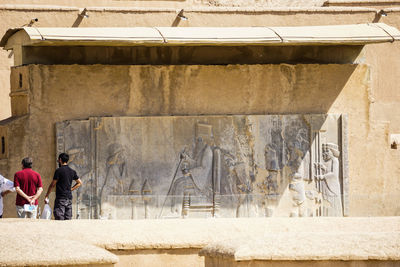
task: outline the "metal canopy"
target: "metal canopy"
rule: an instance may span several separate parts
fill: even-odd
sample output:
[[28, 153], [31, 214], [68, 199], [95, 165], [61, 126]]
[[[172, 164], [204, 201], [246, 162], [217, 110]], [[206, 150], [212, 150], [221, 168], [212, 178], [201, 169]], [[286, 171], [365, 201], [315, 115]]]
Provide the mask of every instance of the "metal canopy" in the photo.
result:
[[162, 45], [182, 45], [186, 46], [193, 45], [237, 45], [241, 46], [250, 45], [327, 45], [331, 44], [354, 45], [362, 45], [370, 43], [391, 42], [400, 39], [400, 33], [398, 29], [382, 23], [371, 23], [367, 24], [317, 26], [287, 27], [144, 27], [122, 28], [43, 28], [27, 27], [8, 30], [1, 40], [0, 46], [7, 50], [17, 46], [112, 46]]

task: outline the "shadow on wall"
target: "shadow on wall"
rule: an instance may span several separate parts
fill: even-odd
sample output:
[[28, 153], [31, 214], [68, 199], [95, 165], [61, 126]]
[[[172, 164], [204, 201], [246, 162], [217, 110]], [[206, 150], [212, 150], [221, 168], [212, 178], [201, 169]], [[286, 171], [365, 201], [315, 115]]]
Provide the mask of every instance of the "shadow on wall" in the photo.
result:
[[[290, 65], [282, 64], [280, 65], [239, 65], [217, 66], [172, 66], [157, 68], [149, 66], [135, 67], [135, 73], [133, 77], [141, 80], [140, 84], [134, 83], [134, 89], [138, 96], [138, 100], [133, 102], [132, 115], [188, 115], [267, 114], [286, 114], [327, 113], [346, 85], [358, 66], [351, 64], [341, 65], [318, 65], [314, 64]], [[152, 77], [152, 79], [144, 79], [144, 77]]]
[[361, 50], [364, 46], [352, 46], [219, 46], [174, 46], [152, 47], [50, 47], [25, 47], [24, 51], [24, 62], [27, 64], [83, 64], [134, 65], [214, 65], [237, 64], [278, 64], [282, 63], [295, 64], [343, 64], [356, 62]]
[[[233, 217], [296, 216], [343, 216], [342, 195], [345, 187], [341, 154], [346, 148], [342, 144], [342, 117], [337, 115], [237, 115], [233, 116], [192, 116], [92, 118], [88, 120], [65, 121], [57, 124], [57, 153], [66, 152], [71, 155], [70, 166], [77, 170], [84, 184], [75, 197], [78, 218], [135, 219], [177, 217], [186, 217], [195, 209], [204, 216]], [[98, 167], [95, 172], [92, 164]]]
[[[353, 64], [299, 64], [295, 65], [285, 64], [257, 64], [255, 65], [138, 65], [131, 66], [89, 65], [29, 65], [12, 69], [12, 77], [17, 80], [20, 72], [28, 73], [35, 83], [31, 85], [31, 96], [36, 101], [28, 107], [21, 107], [21, 103], [28, 106], [29, 101], [17, 102], [19, 95], [12, 96], [12, 109], [17, 110], [32, 110], [32, 105], [45, 108], [35, 109], [35, 115], [44, 118], [63, 113], [59, 103], [74, 107], [66, 114], [59, 117], [56, 121], [103, 116], [158, 116], [191, 115], [221, 115], [294, 114], [327, 113], [348, 83], [352, 87], [353, 97], [363, 96], [363, 83], [365, 79], [365, 67], [360, 66], [356, 75], [352, 76], [359, 65]], [[353, 105], [350, 99], [344, 104]], [[342, 106], [346, 110], [352, 107]], [[63, 97], [68, 91], [68, 98]], [[41, 90], [47, 94], [40, 94]]]
[[[323, 159], [323, 150], [341, 150], [337, 118], [329, 122], [335, 127], [324, 126], [327, 120], [325, 115], [349, 82], [359, 78], [358, 74], [351, 78], [358, 66], [353, 64], [325, 64], [271, 65], [193, 65], [147, 66], [32, 65], [14, 68], [13, 72], [26, 70], [35, 81], [30, 87], [30, 96], [35, 99], [35, 105], [45, 108], [31, 108], [28, 126], [17, 136], [10, 136], [10, 145], [16, 151], [25, 146], [24, 141], [27, 135], [37, 136], [35, 145], [43, 149], [36, 151], [25, 151], [45, 162], [52, 162], [53, 155], [43, 156], [43, 152], [56, 145], [56, 139], [48, 139], [55, 134], [50, 127], [40, 127], [46, 120], [46, 125], [65, 120], [77, 120], [89, 117], [120, 116], [106, 119], [112, 121], [105, 132], [97, 131], [98, 135], [103, 134], [104, 142], [97, 146], [102, 159], [98, 164], [104, 169], [101, 177], [94, 178], [93, 173], [88, 175], [88, 180], [97, 187], [87, 189], [85, 199], [82, 191], [82, 201], [90, 202], [89, 208], [100, 200], [90, 192], [98, 192], [104, 186], [102, 198], [128, 188], [122, 195], [129, 194], [130, 190], [155, 192], [156, 184], [165, 186], [159, 192], [162, 196], [167, 193], [172, 170], [176, 169], [176, 157], [185, 145], [193, 147], [186, 156], [196, 162], [196, 146], [199, 124], [211, 136], [221, 138], [215, 145], [228, 152], [223, 160], [226, 176], [229, 172], [229, 166], [244, 163], [253, 168], [257, 167], [249, 153], [251, 146], [258, 150], [259, 179], [257, 183], [256, 171], [252, 171], [254, 186], [264, 183], [264, 190], [275, 190], [275, 181], [286, 190], [290, 185], [302, 163], [315, 140], [319, 140], [314, 149], [314, 153], [320, 156], [314, 159], [310, 156], [305, 168], [314, 169], [320, 180], [334, 164]], [[284, 120], [277, 115], [272, 119], [267, 114], [322, 114], [321, 119], [311, 123], [301, 119]], [[88, 145], [92, 143], [79, 136], [79, 134], [65, 143], [64, 149], [84, 153], [95, 148], [83, 149], [72, 140], [83, 140]], [[236, 120], [228, 114], [237, 114], [241, 117], [250, 117], [239, 123], [221, 123], [220, 119]], [[50, 177], [52, 170], [40, 161], [36, 169], [45, 176]], [[229, 136], [230, 132], [239, 134], [236, 143], [225, 142], [222, 137]], [[127, 159], [148, 161], [127, 165], [121, 151], [125, 151]], [[265, 158], [278, 152], [280, 160], [273, 164]], [[133, 174], [141, 178], [139, 186], [131, 189]], [[68, 114], [64, 114], [60, 102], [73, 107]], [[128, 166], [148, 166], [142, 170], [127, 170]], [[133, 148], [142, 145], [138, 155], [124, 147]], [[251, 125], [259, 125], [268, 130], [264, 132], [253, 129]], [[8, 162], [24, 157], [17, 151]], [[77, 166], [89, 161], [90, 156], [84, 161], [77, 158]], [[279, 147], [269, 147], [268, 144], [280, 143], [273, 138], [281, 140]], [[87, 213], [101, 217], [99, 209]], [[165, 122], [176, 119], [179, 114], [181, 123]], [[162, 168], [168, 171], [164, 173], [151, 173]], [[131, 177], [126, 182], [122, 177], [128, 173]], [[158, 184], [160, 178], [167, 179], [166, 183]], [[112, 187], [108, 188], [108, 181], [113, 179]], [[108, 148], [112, 144], [118, 144], [115, 149]], [[253, 140], [263, 140], [258, 146]], [[231, 152], [241, 151], [241, 157]], [[308, 174], [308, 180], [317, 176]], [[247, 170], [248, 177], [252, 177], [251, 172]], [[137, 123], [128, 122], [133, 118]], [[173, 146], [167, 151], [166, 145]], [[133, 215], [128, 206], [129, 216]], [[283, 167], [282, 161], [289, 163]], [[189, 162], [188, 170], [193, 169]], [[279, 194], [285, 191], [278, 188]], [[320, 137], [314, 134], [322, 132]], [[239, 171], [232, 168], [232, 173]], [[307, 125], [313, 124], [312, 129]], [[59, 140], [57, 135], [57, 148]]]

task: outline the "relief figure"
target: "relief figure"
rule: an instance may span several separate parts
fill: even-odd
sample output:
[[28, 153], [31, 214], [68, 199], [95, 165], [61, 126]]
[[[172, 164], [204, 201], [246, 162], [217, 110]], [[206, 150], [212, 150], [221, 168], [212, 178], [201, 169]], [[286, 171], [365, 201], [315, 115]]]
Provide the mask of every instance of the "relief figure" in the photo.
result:
[[198, 187], [203, 194], [208, 195], [212, 192], [212, 185], [211, 180], [212, 182], [213, 164], [213, 150], [210, 144], [204, 141], [202, 137], [198, 137], [196, 141], [194, 152], [192, 157], [185, 153], [182, 156], [189, 166], [189, 169], [195, 183], [196, 187]]
[[[219, 148], [213, 146], [213, 138], [211, 126], [206, 124], [196, 124], [196, 132], [195, 145], [193, 151], [192, 156], [188, 155], [184, 150], [180, 155], [182, 163], [181, 172], [182, 170], [182, 176], [177, 179], [173, 179], [171, 183], [170, 190], [168, 193], [169, 196], [181, 196], [186, 193], [199, 196], [205, 196], [208, 201], [212, 201], [214, 193], [219, 193], [220, 166], [216, 163], [220, 161], [215, 157], [221, 153], [217, 153]], [[175, 202], [175, 198], [172, 198], [171, 205], [171, 210], [176, 213]], [[218, 191], [219, 192], [214, 192], [214, 186]], [[213, 175], [216, 176], [214, 180]]]
[[304, 181], [302, 176], [298, 173], [296, 173], [292, 178], [292, 179], [289, 185], [289, 191], [290, 189], [292, 194], [293, 208], [294, 208], [291, 213], [290, 212], [291, 217], [304, 217], [305, 215], [305, 209], [306, 193]]
[[227, 153], [224, 155], [225, 159], [225, 163], [228, 169], [228, 173], [226, 179], [228, 183], [229, 188], [227, 193], [232, 195], [236, 203], [236, 217], [240, 217], [241, 211], [242, 206], [248, 198], [248, 194], [252, 193], [252, 188], [249, 177], [247, 174], [244, 162], [240, 162], [233, 156]]
[[[300, 114], [282, 115], [239, 115], [154, 117], [114, 117], [94, 118], [57, 124], [57, 151], [70, 153], [70, 166], [76, 170], [85, 184], [76, 193], [77, 215], [82, 218], [109, 217], [122, 218], [142, 216], [144, 207], [144, 217], [176, 217], [171, 213], [183, 214], [185, 197], [189, 198], [188, 214], [199, 214], [193, 212], [208, 212], [213, 208], [212, 215], [231, 216], [266, 216], [341, 216], [346, 212], [348, 185], [347, 168], [343, 168], [347, 162], [345, 138], [348, 132], [342, 132], [347, 122], [341, 119], [340, 114]], [[131, 214], [127, 213], [125, 206], [132, 204]]]
[[126, 176], [126, 161], [124, 153], [124, 149], [121, 144], [116, 143], [112, 143], [114, 144], [109, 145], [108, 150], [109, 155], [106, 161], [106, 174], [103, 185], [102, 185], [100, 193], [100, 200], [106, 194], [120, 195], [126, 193], [124, 183], [124, 179]]
[[305, 159], [306, 155], [310, 148], [309, 141], [307, 141], [307, 130], [303, 128], [299, 129], [295, 137], [292, 142], [287, 142], [287, 148], [289, 155], [289, 157], [288, 164], [293, 174], [299, 172], [299, 169], [302, 169], [301, 174], [302, 175], [306, 174], [303, 172], [304, 167], [300, 165], [302, 165]]
[[76, 217], [78, 220], [81, 216], [81, 210], [84, 210], [85, 208], [80, 206], [82, 201], [84, 205], [90, 208], [92, 205], [92, 199], [93, 195], [92, 188], [92, 180], [89, 175], [90, 171], [90, 168], [88, 164], [88, 161], [85, 154], [85, 150], [82, 146], [77, 148], [71, 148], [67, 150], [67, 154], [69, 154], [70, 158], [68, 165], [72, 168], [77, 171], [78, 175], [83, 182], [83, 186], [82, 186], [76, 190], [76, 200], [77, 210], [76, 208], [77, 213]]
[[189, 169], [189, 164], [187, 161], [183, 161], [181, 165], [181, 176], [173, 181], [170, 191], [170, 196], [172, 196], [171, 203], [171, 212], [175, 214], [178, 214], [178, 209], [176, 206], [176, 201], [175, 196], [181, 196], [185, 194], [201, 194], [201, 190], [197, 185]]
[[268, 172], [268, 176], [266, 178], [264, 182], [268, 194], [278, 194], [278, 173], [280, 169], [279, 165], [278, 156], [278, 152], [274, 144], [268, 144], [265, 149], [265, 160], [266, 168]]
[[323, 199], [329, 204], [326, 208], [325, 216], [342, 216], [342, 208], [341, 193], [339, 177], [339, 162], [338, 158], [340, 154], [339, 150], [337, 145], [332, 143], [322, 144], [323, 163], [316, 163], [317, 167], [321, 169], [321, 174], [316, 177], [320, 182], [321, 186], [321, 191]]

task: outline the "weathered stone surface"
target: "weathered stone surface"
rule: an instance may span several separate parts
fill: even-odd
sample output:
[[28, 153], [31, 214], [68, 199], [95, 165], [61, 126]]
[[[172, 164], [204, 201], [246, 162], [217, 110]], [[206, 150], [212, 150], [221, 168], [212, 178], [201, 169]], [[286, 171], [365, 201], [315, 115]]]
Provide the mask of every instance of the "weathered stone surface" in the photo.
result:
[[[89, 65], [93, 64], [116, 65], [194, 65], [249, 64], [278, 64], [295, 62], [299, 64], [304, 63], [317, 63], [344, 64], [359, 63], [364, 60], [361, 52], [364, 46], [359, 45], [345, 46], [335, 45], [325, 46], [209, 46], [187, 46], [119, 47], [87, 46], [48, 46], [44, 47], [36, 46], [29, 46], [24, 48], [23, 64], [54, 64], [65, 65], [72, 64]], [[73, 54], [73, 57], [64, 57], [65, 54]]]
[[[166, 258], [166, 254], [175, 254], [185, 255], [187, 266], [196, 266], [199, 262], [199, 257], [190, 253], [211, 243], [218, 243], [224, 240], [236, 239], [251, 241], [253, 237], [258, 237], [268, 243], [277, 240], [275, 246], [283, 248], [279, 255], [303, 251], [308, 255], [313, 253], [317, 254], [319, 250], [312, 251], [314, 244], [327, 254], [334, 258], [349, 252], [356, 252], [363, 256], [367, 253], [373, 255], [377, 255], [382, 259], [388, 259], [390, 254], [385, 255], [383, 252], [393, 251], [393, 259], [399, 257], [399, 248], [395, 251], [391, 249], [399, 234], [400, 228], [400, 217], [392, 217], [346, 218], [340, 217], [321, 217], [317, 218], [249, 218], [229, 219], [147, 220], [86, 220], [60, 221], [13, 219], [0, 219], [0, 224], [2, 244], [6, 244], [0, 252], [0, 262], [7, 264], [5, 258], [15, 263], [15, 257], [21, 257], [20, 249], [11, 249], [18, 245], [22, 246], [15, 237], [24, 237], [30, 246], [26, 249], [38, 250], [38, 256], [42, 262], [48, 259], [54, 259], [51, 253], [52, 248], [60, 248], [64, 244], [68, 246], [72, 244], [77, 248], [86, 250], [74, 253], [80, 258], [81, 262], [92, 255], [98, 255], [94, 246], [104, 248], [112, 252], [118, 250], [117, 255], [132, 256], [136, 255], [143, 259], [147, 259], [146, 254], [157, 259], [157, 254], [161, 253], [160, 259]], [[59, 261], [74, 259], [72, 254], [54, 254], [59, 256]], [[309, 244], [309, 247], [298, 247], [293, 251], [289, 248], [297, 244]], [[340, 246], [335, 247], [331, 246], [330, 239], [337, 244], [343, 244], [343, 251]], [[9, 253], [3, 257], [3, 251]], [[304, 241], [298, 238], [304, 236]], [[17, 228], [19, 233], [14, 233]], [[251, 244], [245, 243], [251, 248]], [[369, 241], [364, 243], [358, 241]]]
[[267, 233], [262, 237], [253, 237], [244, 239], [226, 240], [210, 244], [201, 251], [200, 255], [211, 257], [222, 257], [234, 259], [236, 261], [249, 261], [253, 260], [272, 261], [302, 261], [311, 260], [326, 261], [330, 260], [361, 261], [371, 260], [394, 261], [400, 261], [400, 232], [381, 233], [343, 232], [293, 232], [291, 233]]
[[33, 229], [26, 230], [26, 225], [31, 223], [27, 221], [21, 224], [17, 223], [12, 225], [20, 228], [9, 229], [9, 227], [4, 227], [8, 229], [0, 233], [1, 244], [0, 255], [0, 266], [91, 266], [114, 266], [118, 261], [118, 257], [104, 249], [85, 243], [71, 240], [67, 237], [72, 233], [66, 232], [58, 235], [54, 235], [46, 231], [43, 224], [38, 227], [43, 229], [38, 231]]
[[[80, 121], [68, 121], [57, 124], [57, 154], [65, 152], [71, 155], [70, 166], [77, 171], [84, 183], [84, 187], [77, 191], [77, 212], [84, 212], [83, 218], [156, 218], [168, 216], [186, 216], [196, 202], [212, 204], [212, 215], [229, 217], [252, 216], [343, 216], [343, 187], [346, 191], [341, 152], [347, 153], [347, 148], [342, 142], [341, 115], [275, 115], [237, 116], [164, 117], [130, 117], [96, 118]], [[190, 202], [181, 209], [186, 200]]]
[[112, 254], [113, 253], [118, 256], [119, 260], [118, 264], [116, 266], [120, 267], [131, 266], [151, 267], [155, 266], [178, 267], [185, 267], [189, 266], [198, 267], [204, 267], [204, 257], [198, 255], [200, 248], [172, 248], [170, 249], [146, 249], [124, 250], [112, 250]]
[[[377, 12], [373, 9], [350, 12], [349, 10], [331, 9], [327, 13], [326, 8], [297, 10], [292, 7], [301, 4], [305, 6], [315, 5], [320, 0], [300, 1], [283, 0], [283, 2], [269, 1], [262, 3], [266, 8], [260, 7], [255, 3], [242, 3], [237, 7], [215, 7], [216, 1], [143, 1], [77, 0], [69, 1], [40, 0], [39, 2], [30, 0], [0, 0], [0, 15], [0, 32], [5, 33], [7, 29], [27, 24], [31, 18], [36, 17], [40, 19], [34, 26], [45, 27], [70, 27], [75, 24], [81, 27], [117, 27], [146, 26], [171, 26], [176, 19], [177, 14], [181, 8], [185, 8], [186, 13], [190, 19], [186, 21], [178, 21], [180, 26], [204, 27], [259, 26], [328, 25], [342, 20], [344, 24], [372, 22]], [[5, 119], [11, 115], [10, 92], [10, 68], [13, 64], [13, 54], [6, 51], [0, 51], [0, 119]], [[385, 45], [383, 52], [373, 54], [374, 59], [391, 52], [394, 59], [397, 52], [391, 50], [392, 45]], [[77, 16], [80, 8], [89, 8], [90, 19], [83, 19]], [[280, 4], [284, 6], [289, 4], [292, 8], [270, 10], [271, 5], [275, 6]], [[398, 76], [383, 72], [382, 81]], [[310, 51], [300, 52], [306, 59], [310, 57]], [[215, 54], [206, 55], [212, 58]], [[224, 5], [230, 5], [226, 0]], [[389, 85], [384, 89], [390, 89]], [[65, 54], [59, 53], [60, 57]]]
[[[397, 214], [398, 210], [397, 196], [400, 185], [396, 182], [398, 170], [397, 150], [390, 149], [387, 133], [393, 129], [386, 123], [368, 123], [373, 107], [372, 102], [374, 97], [371, 83], [370, 70], [367, 65], [291, 65], [276, 65], [180, 66], [104, 66], [100, 65], [86, 66], [72, 65], [66, 66], [55, 65], [51, 66], [37, 65], [25, 66], [13, 69], [14, 77], [18, 77], [20, 72], [28, 82], [29, 102], [29, 115], [5, 124], [13, 134], [9, 136], [9, 157], [6, 165], [0, 164], [2, 174], [9, 177], [19, 170], [21, 158], [30, 154], [34, 159], [34, 168], [41, 173], [46, 187], [50, 181], [55, 167], [55, 159], [56, 143], [53, 125], [59, 121], [86, 119], [91, 116], [156, 116], [246, 114], [302, 114], [317, 113], [348, 114], [348, 160], [351, 164], [348, 169], [349, 185], [349, 215]], [[6, 197], [5, 216], [15, 216], [13, 197]], [[19, 89], [18, 79], [13, 79], [11, 83], [14, 91]], [[130, 209], [124, 212], [131, 214]]]
[[[184, 4], [185, 7], [196, 6], [205, 6], [207, 7], [212, 6], [243, 7], [253, 7], [255, 8], [263, 6], [270, 7], [304, 7], [322, 6], [324, 0], [277, 0], [273, 1], [265, 0], [234, 0], [230, 1], [226, 0], [202, 0], [194, 1], [184, 0], [179, 4]], [[172, 0], [168, 1], [166, 0], [158, 1], [158, 3], [153, 3], [150, 1], [145, 1], [145, 3], [135, 0], [126, 1], [126, 3], [119, 3], [119, 1], [102, 0], [98, 0], [94, 2], [89, 0], [79, 1], [76, 0], [68, 1], [40, 0], [39, 4], [45, 5], [61, 5], [59, 9], [66, 8], [66, 6], [73, 6], [69, 8], [80, 7], [95, 6], [102, 7], [131, 7], [144, 6], [151, 7], [149, 6], [168, 7], [175, 7], [177, 0]], [[30, 0], [16, 0], [13, 4], [38, 4], [37, 2]], [[11, 4], [9, 0], [1, 0], [0, 4]]]
[[[14, 234], [16, 227], [20, 233], [28, 235], [34, 233], [34, 239], [38, 239], [42, 236], [52, 235], [52, 241], [58, 238], [82, 242], [111, 250], [159, 249], [180, 248], [202, 248], [209, 244], [233, 238], [267, 237], [271, 235], [282, 233], [288, 236], [304, 233], [312, 235], [311, 232], [319, 234], [327, 233], [332, 234], [339, 233], [343, 234], [362, 233], [398, 233], [400, 229], [400, 217], [353, 217], [349, 218], [341, 217], [321, 217], [317, 218], [276, 218], [194, 219], [183, 220], [177, 219], [155, 220], [85, 220], [59, 221], [11, 219], [0, 220], [0, 226], [4, 235], [9, 236]], [[383, 241], [378, 243], [384, 245]]]
[[205, 257], [205, 267], [245, 267], [249, 266], [256, 267], [308, 267], [312, 266], [325, 267], [351, 267], [355, 266], [360, 267], [392, 267], [398, 265], [398, 261], [394, 261], [390, 260], [386, 261], [368, 260], [350, 260], [346, 261], [340, 260], [306, 260], [302, 261], [284, 260], [269, 261], [261, 260], [240, 261], [236, 261], [228, 258], [219, 258]]

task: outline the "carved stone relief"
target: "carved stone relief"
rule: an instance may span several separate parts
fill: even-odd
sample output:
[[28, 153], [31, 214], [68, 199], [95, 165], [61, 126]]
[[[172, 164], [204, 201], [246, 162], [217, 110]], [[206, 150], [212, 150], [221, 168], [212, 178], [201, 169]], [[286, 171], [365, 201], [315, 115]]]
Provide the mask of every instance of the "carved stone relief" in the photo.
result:
[[85, 186], [75, 195], [76, 215], [82, 218], [122, 218], [120, 219], [212, 216], [227, 217], [258, 216], [346, 216], [347, 187], [346, 116], [330, 114], [326, 115], [263, 115], [160, 117], [116, 117], [94, 118], [87, 120], [57, 123], [57, 153], [66, 152], [71, 155], [70, 166], [77, 170]]
[[91, 130], [89, 121], [65, 121], [67, 122], [57, 123], [56, 130], [57, 152], [56, 159], [62, 151], [70, 155], [69, 165], [70, 167], [77, 171], [78, 176], [82, 179], [83, 184], [79, 189], [74, 192], [74, 200], [76, 204], [76, 208], [75, 210], [77, 218], [94, 218], [93, 213], [92, 213], [97, 204], [93, 172], [93, 162], [92, 153], [93, 155], [91, 140]]

